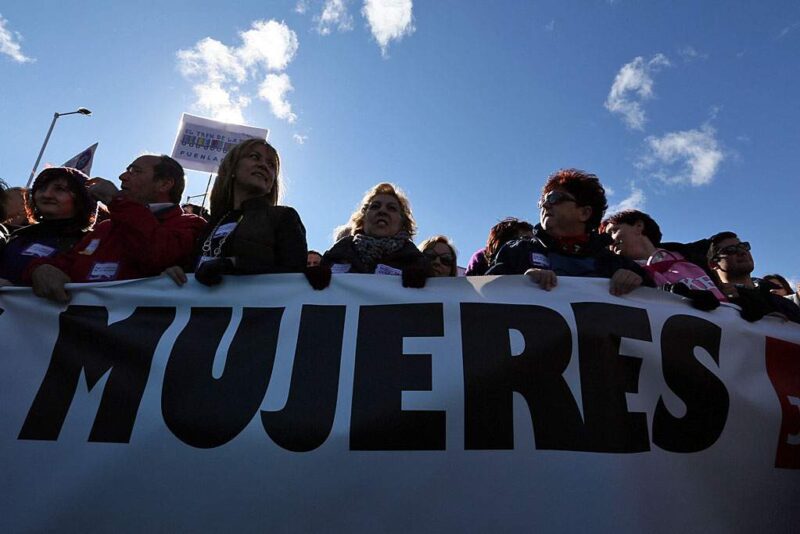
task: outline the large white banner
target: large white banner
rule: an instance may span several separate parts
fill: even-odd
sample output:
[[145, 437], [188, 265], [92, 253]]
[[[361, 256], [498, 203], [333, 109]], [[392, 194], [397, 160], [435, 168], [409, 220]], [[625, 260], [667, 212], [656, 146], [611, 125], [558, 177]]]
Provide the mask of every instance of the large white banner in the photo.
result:
[[267, 140], [269, 132], [267, 129], [218, 121], [183, 113], [179, 125], [173, 147], [172, 156], [186, 169], [216, 174], [219, 165], [229, 150], [238, 143], [251, 138]]
[[732, 306], [701, 313], [673, 295], [643, 288], [622, 299], [608, 295], [607, 280], [563, 278], [552, 292], [542, 291], [520, 276], [432, 279], [423, 290], [402, 288], [398, 277], [342, 274], [324, 291], [313, 291], [300, 274], [230, 277], [210, 289], [191, 281], [180, 289], [166, 278], [71, 287], [72, 301], [66, 308], [37, 298], [23, 287], [0, 290], [2, 358], [0, 377], [0, 531], [117, 532], [275, 531], [376, 532], [792, 532], [800, 523], [800, 326], [769, 317], [751, 325]]

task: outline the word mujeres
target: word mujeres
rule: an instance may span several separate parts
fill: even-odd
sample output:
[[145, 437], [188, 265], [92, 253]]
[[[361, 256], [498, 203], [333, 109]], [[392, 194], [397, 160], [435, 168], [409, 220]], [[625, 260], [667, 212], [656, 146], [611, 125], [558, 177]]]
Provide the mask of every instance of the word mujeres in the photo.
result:
[[[664, 450], [687, 453], [706, 449], [718, 439], [728, 418], [729, 394], [721, 380], [694, 357], [694, 347], [701, 347], [719, 363], [721, 328], [697, 316], [673, 315], [663, 325], [660, 342], [665, 383], [687, 406], [682, 416], [673, 415], [659, 397], [649, 430], [645, 413], [627, 411], [625, 394], [637, 392], [641, 358], [619, 354], [621, 337], [653, 342], [646, 309], [603, 303], [572, 303], [576, 321], [583, 416], [563, 374], [570, 360], [572, 332], [567, 322], [556, 310], [536, 305], [461, 303], [460, 308], [464, 378], [465, 449], [474, 450], [513, 449], [513, 392], [523, 395], [530, 410], [537, 449], [626, 453], [650, 450], [651, 443]], [[161, 400], [163, 418], [171, 432], [186, 444], [202, 448], [218, 447], [235, 438], [260, 410], [272, 372], [284, 308], [243, 307], [241, 321], [231, 343], [222, 377], [211, 376], [215, 353], [233, 314], [230, 307], [193, 307], [188, 323], [176, 338], [165, 369]], [[80, 372], [84, 372], [90, 389], [109, 373], [89, 438], [93, 442], [129, 443], [157, 344], [176, 316], [175, 307], [138, 307], [129, 318], [109, 326], [107, 309], [99, 306], [71, 306], [59, 316], [60, 330], [51, 361], [19, 434], [21, 440], [57, 440], [77, 388]], [[445, 411], [404, 411], [401, 407], [402, 392], [431, 390], [431, 355], [403, 355], [403, 337], [443, 337], [443, 306], [439, 303], [360, 306], [350, 424], [350, 450], [445, 450], [446, 438]], [[337, 399], [346, 306], [305, 305], [302, 309], [288, 399], [280, 411], [260, 411], [264, 430], [277, 445], [290, 451], [311, 451], [324, 443], [332, 429]], [[512, 355], [508, 330], [518, 330], [526, 341], [523, 353]]]

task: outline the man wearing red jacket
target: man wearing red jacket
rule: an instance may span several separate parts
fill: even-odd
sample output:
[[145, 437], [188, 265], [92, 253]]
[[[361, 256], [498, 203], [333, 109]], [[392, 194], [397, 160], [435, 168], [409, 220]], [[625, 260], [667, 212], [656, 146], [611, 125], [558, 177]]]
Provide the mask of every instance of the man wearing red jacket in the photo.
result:
[[140, 278], [158, 275], [167, 267], [184, 264], [192, 253], [196, 239], [205, 226], [205, 220], [197, 216], [184, 213], [178, 205], [185, 186], [184, 170], [180, 164], [166, 155], [147, 155], [136, 158], [120, 176], [121, 190], [105, 178], [96, 178], [86, 181], [90, 194], [108, 207], [110, 218], [96, 225], [92, 231], [69, 252], [31, 262], [22, 279], [32, 284], [35, 295], [60, 302], [68, 302], [70, 297], [64, 286], [70, 282], [94, 282]]

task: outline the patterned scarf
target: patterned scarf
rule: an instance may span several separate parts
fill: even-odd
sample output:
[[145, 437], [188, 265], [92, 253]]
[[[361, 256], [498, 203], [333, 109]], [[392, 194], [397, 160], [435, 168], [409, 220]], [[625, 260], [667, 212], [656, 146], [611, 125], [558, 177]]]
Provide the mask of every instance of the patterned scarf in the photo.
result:
[[399, 251], [405, 246], [409, 239], [409, 235], [405, 232], [400, 232], [392, 237], [374, 237], [362, 234], [356, 234], [353, 238], [353, 243], [360, 260], [366, 265], [368, 269], [372, 270], [381, 259], [391, 255]]

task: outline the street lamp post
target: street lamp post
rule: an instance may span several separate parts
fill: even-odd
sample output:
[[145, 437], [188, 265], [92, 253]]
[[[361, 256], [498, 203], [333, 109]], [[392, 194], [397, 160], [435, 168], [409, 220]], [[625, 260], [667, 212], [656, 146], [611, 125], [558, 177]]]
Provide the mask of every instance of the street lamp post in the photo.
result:
[[60, 113], [56, 112], [53, 117], [51, 124], [44, 140], [44, 142], [39, 153], [25, 188], [29, 188], [33, 179], [48, 142], [55, 125], [57, 119], [61, 116], [76, 114], [89, 115], [92, 113], [89, 109], [81, 107], [74, 111], [66, 113]]

